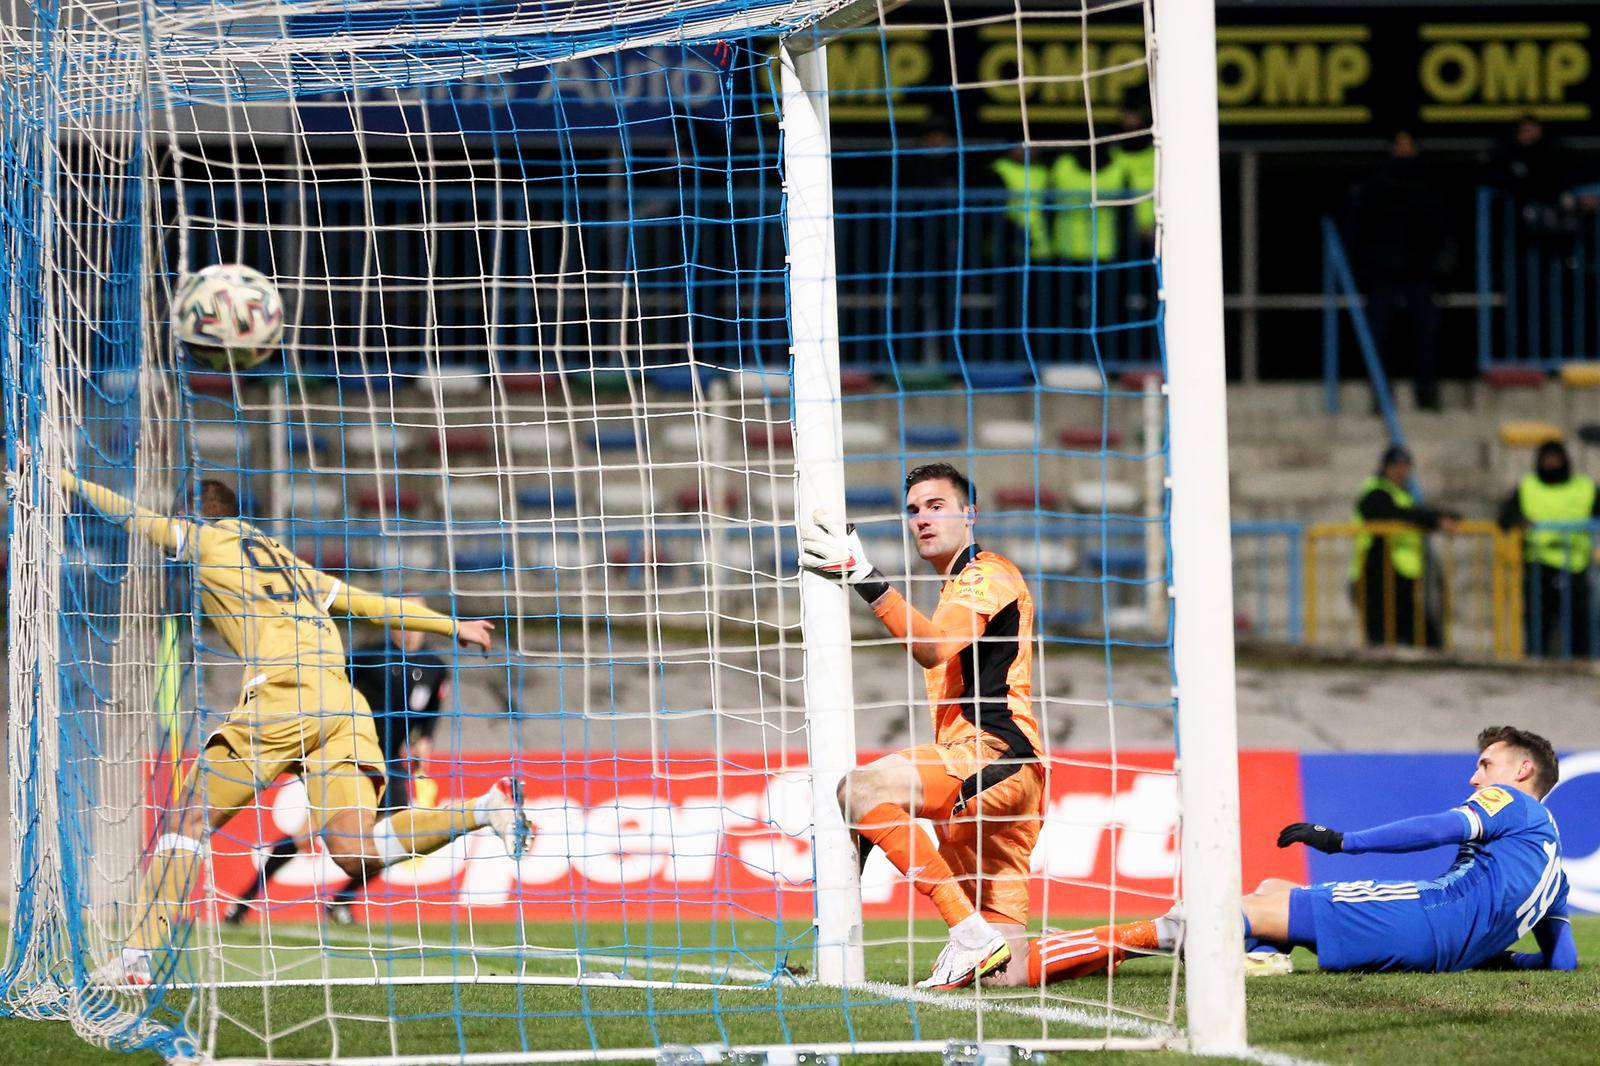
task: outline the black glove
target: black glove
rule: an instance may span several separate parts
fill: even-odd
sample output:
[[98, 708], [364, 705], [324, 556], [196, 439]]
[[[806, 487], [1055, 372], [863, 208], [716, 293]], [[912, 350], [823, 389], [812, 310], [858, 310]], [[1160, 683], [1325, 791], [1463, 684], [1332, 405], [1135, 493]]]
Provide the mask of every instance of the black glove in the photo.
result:
[[1328, 854], [1335, 854], [1342, 851], [1343, 843], [1343, 834], [1336, 830], [1320, 825], [1308, 823], [1294, 823], [1282, 828], [1277, 841], [1278, 848], [1286, 848], [1295, 843], [1301, 843]]

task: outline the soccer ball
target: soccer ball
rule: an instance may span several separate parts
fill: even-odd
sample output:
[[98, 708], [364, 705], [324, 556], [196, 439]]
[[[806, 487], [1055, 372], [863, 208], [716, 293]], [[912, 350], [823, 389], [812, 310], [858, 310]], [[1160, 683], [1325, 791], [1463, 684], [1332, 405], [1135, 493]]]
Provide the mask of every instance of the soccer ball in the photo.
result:
[[275, 352], [282, 333], [284, 313], [281, 297], [272, 282], [253, 268], [239, 264], [216, 264], [184, 277], [173, 294], [171, 306], [174, 333], [198, 361], [216, 370], [248, 370], [262, 363]]

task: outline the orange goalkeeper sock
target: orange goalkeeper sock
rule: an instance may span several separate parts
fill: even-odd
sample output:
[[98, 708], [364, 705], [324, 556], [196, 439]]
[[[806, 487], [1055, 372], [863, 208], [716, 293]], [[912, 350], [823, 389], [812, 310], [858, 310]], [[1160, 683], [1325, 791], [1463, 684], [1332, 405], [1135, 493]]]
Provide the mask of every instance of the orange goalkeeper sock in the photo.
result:
[[881, 849], [896, 869], [911, 879], [916, 889], [931, 899], [948, 925], [952, 927], [976, 913], [973, 905], [955, 882], [953, 873], [927, 832], [915, 825], [908, 813], [894, 804], [882, 803], [867, 812], [856, 829], [859, 835]]
[[1131, 952], [1158, 951], [1158, 936], [1156, 922], [1139, 921], [1115, 926], [1105, 926], [1049, 934], [1039, 937], [1030, 944], [1028, 954], [1028, 984], [1035, 986], [1113, 971]]

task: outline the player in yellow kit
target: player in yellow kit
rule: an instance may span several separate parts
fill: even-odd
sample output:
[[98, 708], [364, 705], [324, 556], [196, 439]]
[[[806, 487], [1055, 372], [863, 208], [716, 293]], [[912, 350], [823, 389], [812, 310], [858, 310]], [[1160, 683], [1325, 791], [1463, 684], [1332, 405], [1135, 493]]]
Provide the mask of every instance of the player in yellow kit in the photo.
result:
[[198, 521], [158, 515], [101, 486], [62, 472], [62, 483], [111, 518], [196, 566], [202, 609], [246, 667], [239, 704], [209, 737], [162, 824], [143, 878], [138, 922], [121, 957], [99, 974], [107, 982], [149, 984], [152, 952], [170, 942], [170, 930], [184, 910], [208, 833], [224, 825], [282, 773], [296, 773], [306, 784], [315, 832], [320, 832], [336, 865], [356, 879], [396, 862], [433, 851], [466, 833], [490, 825], [512, 854], [519, 854], [531, 832], [517, 780], [505, 777], [482, 796], [436, 809], [405, 809], [378, 820], [378, 802], [386, 767], [370, 708], [345, 675], [346, 650], [329, 612], [357, 617], [391, 628], [452, 636], [464, 646], [491, 648], [493, 624], [486, 620], [456, 620], [411, 601], [365, 592], [308, 566], [279, 542], [240, 517], [237, 496], [220, 480], [201, 482]]

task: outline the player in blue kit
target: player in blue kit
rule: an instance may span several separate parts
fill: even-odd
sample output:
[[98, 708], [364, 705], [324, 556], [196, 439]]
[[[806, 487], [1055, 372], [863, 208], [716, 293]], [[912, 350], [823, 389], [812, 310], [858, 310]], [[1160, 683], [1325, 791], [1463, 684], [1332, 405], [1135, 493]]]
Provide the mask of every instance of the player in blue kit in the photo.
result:
[[[1243, 900], [1247, 936], [1271, 945], [1297, 945], [1314, 949], [1323, 970], [1449, 972], [1477, 968], [1506, 967], [1575, 970], [1578, 958], [1567, 915], [1567, 880], [1562, 870], [1559, 828], [1541, 800], [1558, 781], [1559, 764], [1549, 741], [1535, 734], [1503, 725], [1478, 734], [1479, 758], [1469, 784], [1476, 790], [1464, 803], [1450, 810], [1349, 833], [1303, 822], [1284, 827], [1277, 842], [1283, 848], [1299, 842], [1327, 853], [1411, 852], [1449, 844], [1460, 845], [1453, 863], [1439, 878], [1419, 881], [1350, 881], [1303, 886], [1271, 879]], [[1508, 949], [1531, 930], [1539, 951], [1515, 954]]]
[[[1538, 735], [1503, 725], [1483, 730], [1478, 737], [1479, 757], [1469, 785], [1476, 791], [1458, 808], [1349, 833], [1310, 823], [1289, 824], [1279, 834], [1279, 847], [1302, 843], [1328, 853], [1412, 852], [1449, 844], [1460, 845], [1453, 864], [1440, 877], [1422, 881], [1350, 881], [1304, 886], [1271, 878], [1242, 900], [1250, 973], [1283, 973], [1291, 969], [1286, 952], [1294, 945], [1313, 949], [1323, 970], [1446, 972], [1477, 968], [1576, 969], [1578, 958], [1567, 915], [1567, 881], [1561, 869], [1561, 846], [1556, 822], [1541, 801], [1558, 780], [1559, 763], [1549, 742]], [[1106, 972], [1128, 956], [1178, 948], [1184, 919], [1180, 905], [1156, 920], [1048, 934], [1037, 941], [1046, 983]], [[1508, 950], [1531, 930], [1540, 950], [1523, 953]]]

